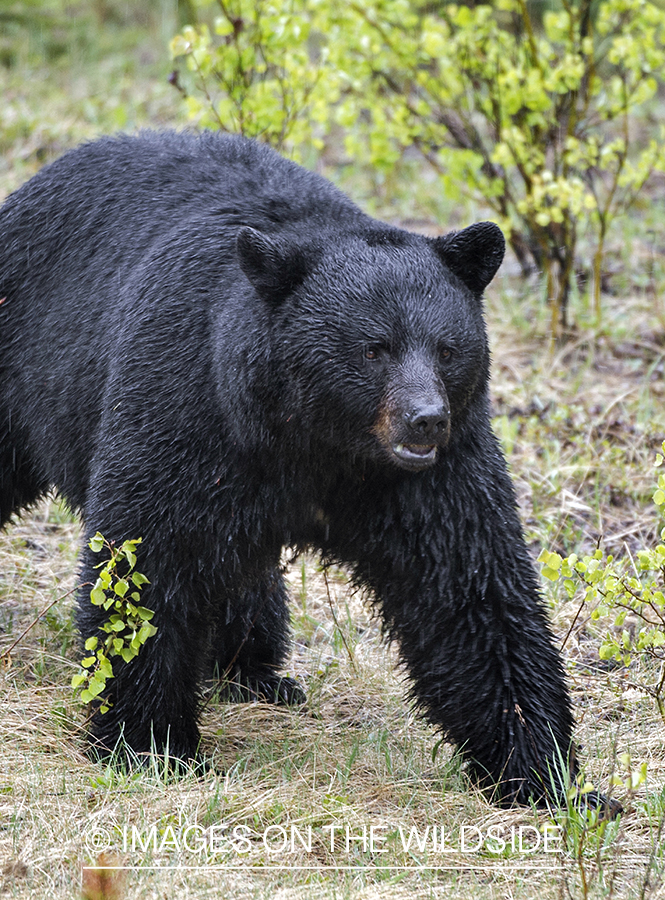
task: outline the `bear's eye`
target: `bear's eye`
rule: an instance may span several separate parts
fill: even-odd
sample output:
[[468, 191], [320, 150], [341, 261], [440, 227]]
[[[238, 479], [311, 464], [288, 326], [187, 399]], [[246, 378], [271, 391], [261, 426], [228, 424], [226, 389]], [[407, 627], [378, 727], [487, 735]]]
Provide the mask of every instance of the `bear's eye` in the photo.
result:
[[441, 346], [439, 349], [439, 356], [442, 361], [449, 361], [452, 357], [454, 352], [451, 347], [445, 346]]
[[364, 358], [370, 361], [376, 361], [384, 359], [389, 352], [387, 346], [376, 343], [367, 345], [364, 350]]

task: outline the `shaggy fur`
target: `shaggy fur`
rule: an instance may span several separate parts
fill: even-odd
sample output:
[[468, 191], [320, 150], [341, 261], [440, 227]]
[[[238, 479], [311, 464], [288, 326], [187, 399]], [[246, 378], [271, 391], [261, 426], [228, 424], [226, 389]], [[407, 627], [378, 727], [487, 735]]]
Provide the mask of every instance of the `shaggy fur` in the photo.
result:
[[[477, 777], [491, 781], [504, 800], [540, 798], [550, 781], [549, 768], [570, 753], [572, 720], [560, 660], [552, 644], [502, 454], [490, 426], [488, 394], [489, 357], [480, 296], [501, 262], [505, 242], [497, 226], [485, 223], [433, 240], [384, 225], [366, 216], [331, 184], [258, 144], [232, 137], [163, 133], [100, 140], [67, 153], [10, 196], [0, 211], [0, 501], [0, 525], [53, 487], [82, 515], [88, 536], [99, 530], [110, 540], [143, 537], [138, 568], [150, 578], [141, 602], [154, 609], [158, 630], [131, 664], [119, 664], [110, 687], [111, 710], [93, 717], [91, 733], [98, 746], [112, 748], [121, 734], [137, 753], [167, 746], [174, 757], [197, 754], [199, 689], [214, 670], [229, 677], [237, 694], [295, 703], [304, 699], [297, 683], [278, 677], [289, 648], [289, 613], [279, 559], [284, 546], [317, 548], [325, 561], [342, 564], [374, 602], [410, 674], [414, 701], [447, 738], [461, 747]], [[105, 615], [82, 590], [77, 618], [83, 639], [95, 633]], [[82, 580], [94, 580], [94, 555], [83, 549]]]

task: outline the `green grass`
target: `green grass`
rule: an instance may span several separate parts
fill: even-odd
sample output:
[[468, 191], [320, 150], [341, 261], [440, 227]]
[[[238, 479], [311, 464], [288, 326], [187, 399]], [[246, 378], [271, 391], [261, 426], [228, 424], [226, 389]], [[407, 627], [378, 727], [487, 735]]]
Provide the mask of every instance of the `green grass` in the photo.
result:
[[[64, 0], [34, 0], [26, 14], [6, 24], [0, 33], [0, 92], [4, 101], [0, 105], [0, 196], [18, 186], [44, 164], [77, 143], [105, 133], [180, 125], [185, 121], [179, 94], [167, 81], [171, 68], [167, 47], [168, 39], [177, 22], [174, 0], [157, 0], [135, 4], [102, 0], [69, 3]], [[22, 10], [26, 4], [16, 2], [15, 9]]]

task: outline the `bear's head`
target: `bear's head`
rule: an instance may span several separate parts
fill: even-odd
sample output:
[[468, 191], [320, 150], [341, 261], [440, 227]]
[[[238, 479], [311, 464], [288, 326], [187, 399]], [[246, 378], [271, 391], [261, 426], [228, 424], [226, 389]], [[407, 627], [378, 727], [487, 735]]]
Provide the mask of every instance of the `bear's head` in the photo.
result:
[[308, 237], [267, 235], [249, 228], [241, 229], [237, 241], [239, 265], [261, 300], [268, 305], [272, 322], [272, 354], [284, 393], [279, 404], [282, 418], [308, 445], [325, 443], [336, 451], [413, 471], [430, 468], [487, 389], [489, 354], [480, 296], [502, 262], [505, 245], [501, 230], [492, 223], [480, 223], [433, 240], [378, 224], [365, 230], [333, 230]]

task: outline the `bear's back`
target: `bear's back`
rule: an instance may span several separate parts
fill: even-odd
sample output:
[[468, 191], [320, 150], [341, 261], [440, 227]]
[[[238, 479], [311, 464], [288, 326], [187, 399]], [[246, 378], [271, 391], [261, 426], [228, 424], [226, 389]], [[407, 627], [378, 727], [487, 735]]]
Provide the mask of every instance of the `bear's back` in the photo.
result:
[[76, 257], [77, 246], [88, 252], [98, 242], [122, 247], [122, 263], [130, 268], [153, 242], [190, 218], [215, 215], [226, 225], [247, 225], [270, 232], [311, 221], [311, 228], [336, 221], [341, 224], [367, 220], [363, 213], [327, 180], [285, 159], [265, 145], [236, 136], [207, 132], [200, 135], [171, 132], [143, 132], [135, 136], [108, 137], [78, 147], [45, 168], [8, 198], [0, 210], [0, 286], [7, 287], [13, 273], [24, 272], [27, 252], [33, 272], [44, 263], [50, 280], [59, 266]]

